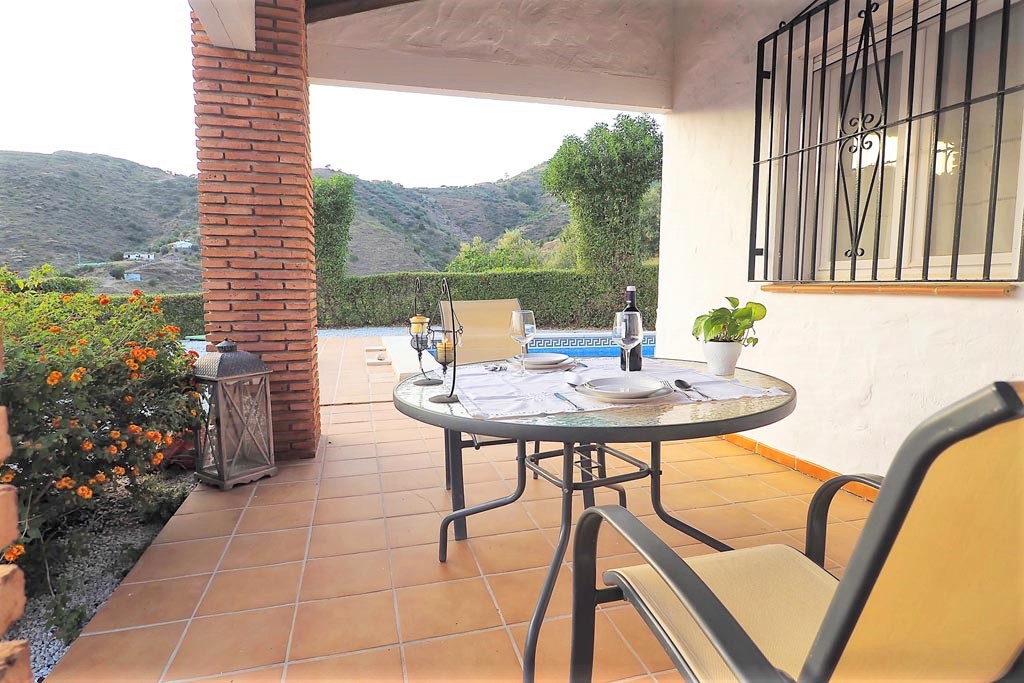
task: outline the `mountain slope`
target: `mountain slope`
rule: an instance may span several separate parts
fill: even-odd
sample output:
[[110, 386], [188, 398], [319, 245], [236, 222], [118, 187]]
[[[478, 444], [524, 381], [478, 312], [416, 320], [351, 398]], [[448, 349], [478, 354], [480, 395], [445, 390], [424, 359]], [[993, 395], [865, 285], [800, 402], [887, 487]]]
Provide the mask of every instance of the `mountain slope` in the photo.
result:
[[[51, 155], [0, 151], [0, 261], [21, 272], [46, 261], [66, 270], [79, 262], [105, 262], [124, 251], [156, 251], [177, 238], [198, 241], [197, 178], [172, 174], [124, 160], [102, 155], [59, 152]], [[356, 214], [351, 232], [349, 272], [357, 275], [387, 272], [442, 269], [458, 251], [460, 243], [478, 235], [491, 241], [508, 229], [521, 227], [525, 235], [540, 242], [554, 237], [569, 220], [566, 205], [544, 194], [540, 183], [541, 165], [506, 180], [463, 187], [407, 188], [392, 182], [355, 179]], [[199, 289], [198, 270], [193, 281], [177, 283], [179, 287]], [[316, 176], [325, 177], [339, 172], [329, 169], [315, 169]]]

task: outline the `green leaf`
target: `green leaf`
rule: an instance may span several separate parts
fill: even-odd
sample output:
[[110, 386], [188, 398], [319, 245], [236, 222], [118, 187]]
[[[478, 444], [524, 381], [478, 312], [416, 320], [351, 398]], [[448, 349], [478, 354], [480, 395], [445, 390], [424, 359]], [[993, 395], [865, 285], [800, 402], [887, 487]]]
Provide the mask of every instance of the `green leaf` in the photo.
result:
[[739, 299], [735, 297], [728, 296], [724, 298], [728, 299], [727, 300], [731, 305], [733, 309], [737, 308], [739, 305]]
[[745, 308], [752, 310], [754, 321], [759, 321], [765, 318], [766, 314], [766, 307], [762, 304], [754, 302], [747, 302]]

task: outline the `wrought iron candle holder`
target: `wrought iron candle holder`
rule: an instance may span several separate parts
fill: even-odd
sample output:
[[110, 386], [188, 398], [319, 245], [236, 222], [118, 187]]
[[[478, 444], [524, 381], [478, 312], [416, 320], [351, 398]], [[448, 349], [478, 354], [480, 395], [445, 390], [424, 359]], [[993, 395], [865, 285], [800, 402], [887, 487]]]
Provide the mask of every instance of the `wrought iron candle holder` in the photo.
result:
[[427, 376], [423, 367], [422, 358], [423, 352], [432, 348], [434, 344], [433, 333], [430, 327], [430, 319], [417, 313], [409, 319], [410, 327], [410, 345], [416, 351], [420, 370], [422, 377], [413, 383], [419, 386], [434, 386], [442, 384], [442, 380]]
[[[457, 363], [457, 349], [462, 343], [463, 328], [455, 312], [450, 286], [446, 277], [442, 281], [442, 300], [439, 306], [442, 323], [441, 327], [432, 329], [432, 338], [431, 353], [442, 366], [442, 376], [446, 378], [449, 364], [452, 366], [451, 388], [448, 393], [431, 396], [428, 400], [435, 403], [454, 403], [460, 400], [455, 394]], [[450, 314], [448, 318], [450, 327], [446, 327], [444, 323], [445, 319], [444, 312], [445, 300]]]

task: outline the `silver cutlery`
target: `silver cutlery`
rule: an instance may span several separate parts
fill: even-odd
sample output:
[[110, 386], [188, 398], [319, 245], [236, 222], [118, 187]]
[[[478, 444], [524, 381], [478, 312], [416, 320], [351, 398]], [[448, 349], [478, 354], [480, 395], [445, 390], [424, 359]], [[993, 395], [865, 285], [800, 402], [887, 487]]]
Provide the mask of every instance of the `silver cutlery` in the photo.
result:
[[701, 391], [686, 381], [681, 379], [677, 379], [674, 383], [676, 387], [684, 391], [692, 391], [707, 400], [712, 400], [711, 397]]
[[571, 405], [575, 410], [579, 411], [583, 411], [585, 409], [580, 406], [564, 395], [558, 392], [554, 392], [554, 396], [567, 403]]

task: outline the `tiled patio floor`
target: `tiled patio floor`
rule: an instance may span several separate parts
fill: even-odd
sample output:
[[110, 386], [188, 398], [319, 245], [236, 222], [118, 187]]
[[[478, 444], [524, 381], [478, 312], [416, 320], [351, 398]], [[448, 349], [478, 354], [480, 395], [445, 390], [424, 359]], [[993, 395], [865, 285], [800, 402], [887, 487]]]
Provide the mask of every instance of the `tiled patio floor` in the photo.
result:
[[[289, 681], [518, 681], [526, 626], [557, 536], [559, 491], [546, 482], [530, 480], [522, 502], [469, 519], [470, 541], [451, 543], [448, 564], [437, 563], [437, 526], [450, 501], [443, 487], [442, 432], [403, 417], [389, 404], [392, 379], [389, 367], [365, 368], [363, 348], [375, 340], [333, 339], [320, 342], [324, 438], [315, 460], [284, 464], [277, 477], [227, 492], [203, 488], [193, 492], [51, 675], [49, 681]], [[818, 482], [720, 439], [665, 445], [664, 501], [682, 518], [737, 547], [780, 542], [801, 548], [807, 501]], [[629, 607], [608, 606], [599, 620], [596, 680], [679, 681], [663, 651]], [[465, 452], [467, 495], [471, 504], [508, 494], [514, 485], [514, 445]], [[542, 633], [539, 678], [565, 681], [568, 656], [569, 564], [565, 566]], [[829, 531], [829, 567], [841, 572], [871, 504], [841, 493]], [[632, 486], [629, 507], [685, 557], [712, 551], [652, 518], [648, 491]], [[602, 541], [602, 568], [638, 562], [625, 542], [608, 534]], [[643, 456], [647, 447], [627, 444], [626, 451]]]

